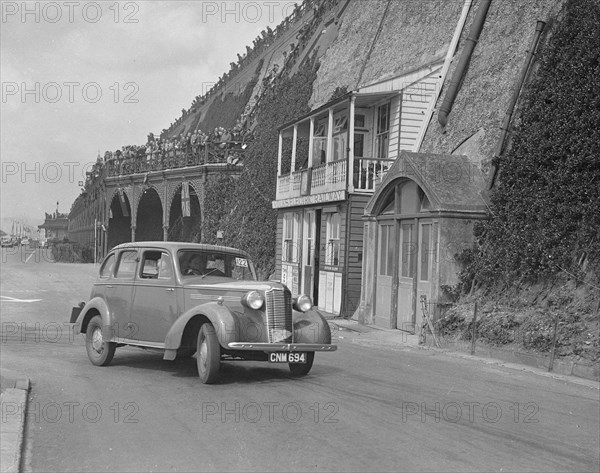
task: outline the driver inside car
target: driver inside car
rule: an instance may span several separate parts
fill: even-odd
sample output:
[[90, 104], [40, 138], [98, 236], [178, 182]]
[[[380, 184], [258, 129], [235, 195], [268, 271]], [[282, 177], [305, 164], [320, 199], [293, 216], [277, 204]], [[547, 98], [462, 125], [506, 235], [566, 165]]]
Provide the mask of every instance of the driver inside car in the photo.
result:
[[194, 254], [188, 261], [187, 265], [183, 272], [184, 275], [201, 275], [205, 274], [206, 270], [206, 262], [204, 258], [199, 254]]

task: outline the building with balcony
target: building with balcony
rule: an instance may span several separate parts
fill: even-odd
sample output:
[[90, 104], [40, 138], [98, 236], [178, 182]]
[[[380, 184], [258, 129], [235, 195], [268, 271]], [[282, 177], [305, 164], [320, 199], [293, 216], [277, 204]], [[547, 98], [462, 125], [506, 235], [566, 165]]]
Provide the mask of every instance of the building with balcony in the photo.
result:
[[45, 219], [44, 223], [38, 226], [38, 230], [40, 233], [40, 238], [42, 238], [54, 241], [61, 241], [66, 237], [68, 237], [68, 230], [69, 222], [68, 215], [59, 213], [57, 208], [57, 211], [50, 214], [45, 212]]
[[277, 230], [277, 276], [289, 287], [293, 294], [309, 294], [319, 308], [337, 315], [352, 316], [358, 307], [360, 299], [363, 258], [364, 211], [375, 191], [402, 150], [415, 151], [423, 137], [426, 113], [436, 96], [442, 62], [438, 61], [404, 75], [354, 90], [281, 127], [279, 137], [278, 172], [276, 199], [271, 205], [278, 211]]

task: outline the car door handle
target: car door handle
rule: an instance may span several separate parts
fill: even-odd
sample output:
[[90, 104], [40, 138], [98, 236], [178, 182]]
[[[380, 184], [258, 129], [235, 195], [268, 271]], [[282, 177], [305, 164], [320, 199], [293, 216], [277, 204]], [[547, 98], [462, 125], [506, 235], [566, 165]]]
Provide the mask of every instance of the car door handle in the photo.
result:
[[111, 285], [107, 285], [106, 287], [108, 288], [112, 288], [115, 286]]
[[174, 288], [166, 288], [166, 291], [169, 292], [174, 292]]

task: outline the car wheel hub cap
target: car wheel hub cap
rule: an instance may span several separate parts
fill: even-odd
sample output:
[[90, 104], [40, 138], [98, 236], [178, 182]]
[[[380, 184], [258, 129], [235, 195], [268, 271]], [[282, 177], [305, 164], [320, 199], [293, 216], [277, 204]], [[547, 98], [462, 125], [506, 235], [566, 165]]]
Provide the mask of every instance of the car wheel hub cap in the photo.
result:
[[100, 328], [97, 328], [93, 331], [92, 336], [92, 346], [95, 351], [99, 353], [103, 352], [102, 351], [103, 345], [103, 340], [102, 333]]
[[206, 342], [203, 339], [200, 349], [200, 358], [202, 367], [206, 367], [207, 362], [208, 350]]

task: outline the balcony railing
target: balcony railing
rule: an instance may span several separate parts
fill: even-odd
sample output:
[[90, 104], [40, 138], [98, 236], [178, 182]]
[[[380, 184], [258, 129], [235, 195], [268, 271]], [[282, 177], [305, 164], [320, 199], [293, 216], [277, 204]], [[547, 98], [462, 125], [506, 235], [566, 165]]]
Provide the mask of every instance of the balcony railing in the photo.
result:
[[346, 187], [346, 160], [340, 160], [327, 163], [323, 165], [313, 168], [313, 173], [311, 191], [316, 194], [338, 190], [344, 190]]
[[355, 191], [366, 191], [373, 192], [376, 186], [383, 178], [385, 174], [394, 162], [394, 159], [379, 159], [355, 158], [354, 165], [354, 170], [353, 183]]
[[[278, 177], [277, 200], [317, 194], [347, 189], [347, 160], [339, 160], [316, 166], [311, 169], [306, 169], [294, 171], [289, 174]], [[390, 159], [383, 160], [357, 157], [354, 161], [353, 178], [353, 186], [355, 191], [364, 192], [373, 192], [377, 184], [383, 177], [394, 161]]]

